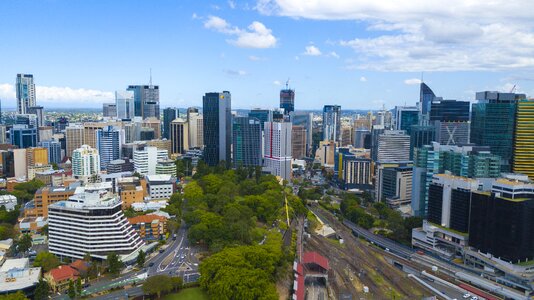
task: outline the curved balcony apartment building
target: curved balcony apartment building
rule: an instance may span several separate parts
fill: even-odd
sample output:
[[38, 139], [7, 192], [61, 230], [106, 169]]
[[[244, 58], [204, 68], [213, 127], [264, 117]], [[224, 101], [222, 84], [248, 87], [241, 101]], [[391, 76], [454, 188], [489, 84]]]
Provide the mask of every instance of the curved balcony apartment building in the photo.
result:
[[104, 190], [76, 193], [66, 201], [60, 201], [48, 207], [49, 235], [49, 252], [62, 257], [83, 258], [86, 253], [90, 253], [92, 257], [105, 260], [109, 253], [114, 252], [122, 256], [127, 256], [141, 247], [144, 243], [128, 221], [121, 210], [122, 202], [116, 197]]

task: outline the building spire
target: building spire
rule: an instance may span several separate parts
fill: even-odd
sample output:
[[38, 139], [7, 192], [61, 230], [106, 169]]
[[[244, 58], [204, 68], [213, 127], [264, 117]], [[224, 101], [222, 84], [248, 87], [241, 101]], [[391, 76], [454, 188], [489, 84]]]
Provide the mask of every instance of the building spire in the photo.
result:
[[152, 86], [152, 70], [150, 67], [150, 78], [149, 85]]

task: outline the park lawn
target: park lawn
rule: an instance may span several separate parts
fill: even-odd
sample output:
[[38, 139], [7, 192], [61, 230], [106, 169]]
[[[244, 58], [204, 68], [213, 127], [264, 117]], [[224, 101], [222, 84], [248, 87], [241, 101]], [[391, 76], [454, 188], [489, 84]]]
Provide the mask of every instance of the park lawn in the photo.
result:
[[188, 288], [181, 291], [177, 293], [168, 295], [163, 298], [165, 300], [209, 300], [209, 298], [207, 295], [201, 288], [197, 287], [198, 288]]

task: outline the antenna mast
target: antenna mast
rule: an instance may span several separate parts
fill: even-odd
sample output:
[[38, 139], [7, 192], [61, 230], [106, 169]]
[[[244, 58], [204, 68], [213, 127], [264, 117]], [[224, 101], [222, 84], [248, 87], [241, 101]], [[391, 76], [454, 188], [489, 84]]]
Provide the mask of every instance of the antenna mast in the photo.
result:
[[150, 67], [150, 78], [149, 85], [152, 86], [152, 70]]

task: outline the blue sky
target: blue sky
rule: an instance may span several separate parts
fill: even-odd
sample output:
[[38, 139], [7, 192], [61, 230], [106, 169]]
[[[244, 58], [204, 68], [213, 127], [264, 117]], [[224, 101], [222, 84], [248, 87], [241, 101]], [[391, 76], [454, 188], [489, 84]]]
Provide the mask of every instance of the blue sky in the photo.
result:
[[438, 95], [449, 99], [472, 100], [476, 91], [485, 90], [509, 91], [515, 84], [518, 91], [534, 96], [534, 21], [530, 15], [534, 7], [528, 0], [492, 1], [473, 0], [467, 5], [461, 0], [451, 0], [446, 8], [436, 0], [413, 0], [408, 2], [393, 0], [374, 1], [362, 0], [311, 1], [299, 0], [216, 1], [111, 1], [45, 0], [41, 1], [0, 1], [0, 95], [3, 107], [15, 107], [13, 82], [17, 73], [33, 73], [37, 87], [37, 102], [46, 107], [100, 107], [102, 102], [112, 102], [114, 90], [123, 90], [130, 84], [147, 84], [152, 67], [153, 83], [160, 85], [161, 106], [199, 106], [204, 92], [231, 90], [234, 108], [278, 107], [278, 92], [289, 77], [291, 87], [296, 89], [296, 109], [320, 109], [325, 104], [339, 104], [346, 109], [373, 109], [415, 103], [418, 99], [418, 81], [424, 71], [424, 79]]

